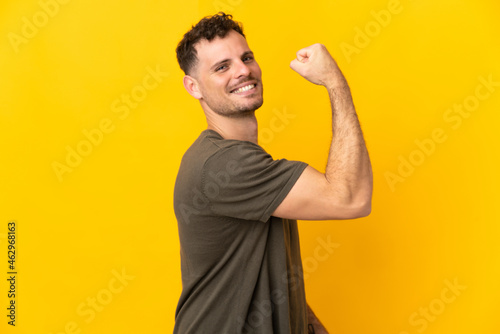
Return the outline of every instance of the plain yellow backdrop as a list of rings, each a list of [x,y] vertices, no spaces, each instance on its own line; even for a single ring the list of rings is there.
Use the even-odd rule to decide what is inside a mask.
[[[498,1],[405,0],[335,1],[149,1],[7,0],[0,5],[0,246],[2,278],[0,285],[1,333],[172,333],[175,309],[181,289],[178,232],[172,204],[173,187],[181,156],[206,125],[199,103],[182,88],[182,74],[175,59],[175,48],[184,33],[202,17],[224,9],[244,24],[247,40],[263,70],[264,104],[258,111],[260,143],[274,157],[304,161],[324,171],[329,144],[331,115],[326,89],[309,83],[288,67],[297,50],[317,42],[325,44],[348,79],[368,147],[374,171],[373,213],[366,219],[299,223],[308,302],[331,333],[414,334],[499,333],[500,263],[498,196],[499,183],[500,29]],[[7,224],[12,220],[17,223],[16,264],[16,327],[8,326]]]

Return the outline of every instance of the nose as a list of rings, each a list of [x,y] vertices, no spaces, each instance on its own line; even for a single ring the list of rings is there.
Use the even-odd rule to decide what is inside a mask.
[[[236,63],[235,68],[235,78],[244,77],[249,76],[250,72],[250,70],[246,63],[241,60],[240,60]]]

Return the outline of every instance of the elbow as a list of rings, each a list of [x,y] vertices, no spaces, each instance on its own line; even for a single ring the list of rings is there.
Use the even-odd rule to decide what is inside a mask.
[[[342,204],[337,203],[337,204],[332,206],[327,215],[321,219],[344,220],[351,220],[366,217],[370,215],[371,211],[371,199],[366,201],[353,201],[345,202]]]
[[[371,214],[372,206],[371,200],[371,196],[364,201],[360,201],[352,205],[352,211],[353,215],[352,215],[351,219],[361,218],[369,216]]]
[[[372,207],[371,204],[371,200],[370,200],[360,208],[359,212],[359,216],[358,218],[366,217],[370,215]]]
[[[356,187],[355,190],[346,191],[343,195],[338,197],[343,199],[344,206],[346,215],[345,219],[354,219],[366,217],[370,215],[372,210],[372,199],[373,189],[371,179],[370,182],[365,184],[361,186]]]
[[[367,189],[363,189],[353,192],[347,191],[340,195],[338,191],[330,193],[330,197],[326,196],[329,208],[323,219],[331,219],[335,220],[340,219],[347,219],[349,220],[366,217],[370,215],[372,210],[372,188]]]
[[[358,216],[354,218],[360,218],[369,216],[371,214],[372,206],[372,197],[373,189],[371,185],[370,185],[369,189],[362,192],[358,194],[358,199],[356,202],[355,209],[357,213]]]

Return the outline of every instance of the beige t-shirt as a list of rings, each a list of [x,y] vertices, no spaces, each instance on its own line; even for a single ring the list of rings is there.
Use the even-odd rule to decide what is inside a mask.
[[[215,130],[205,130],[185,153],[176,180],[174,192],[174,208],[177,219],[181,251],[181,268],[183,289],[176,309],[174,333],[235,334],[307,333],[307,312],[298,231],[296,221],[278,218],[271,215],[286,196],[307,165],[302,162],[283,159],[275,160],[258,145],[247,141],[223,139]]]

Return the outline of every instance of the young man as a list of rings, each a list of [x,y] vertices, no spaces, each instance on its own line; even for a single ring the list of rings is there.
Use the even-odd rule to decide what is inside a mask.
[[[312,83],[325,86],[331,99],[333,136],[326,170],[324,174],[302,162],[283,159],[275,160],[258,145],[256,111],[263,103],[263,89],[260,67],[247,43],[240,24],[232,20],[232,16],[221,13],[205,18],[184,35],[176,50],[179,63],[185,74],[183,81],[185,89],[199,101],[206,117],[207,127],[183,156],[174,191],[174,208],[178,223],[181,252],[181,265],[183,289],[177,306],[174,333],[230,334],[235,333],[327,333],[306,302],[296,219],[311,220],[349,219],[367,216],[371,212],[372,172],[368,154],[347,83],[336,63],[322,44],[316,44],[299,50],[289,66]]]

